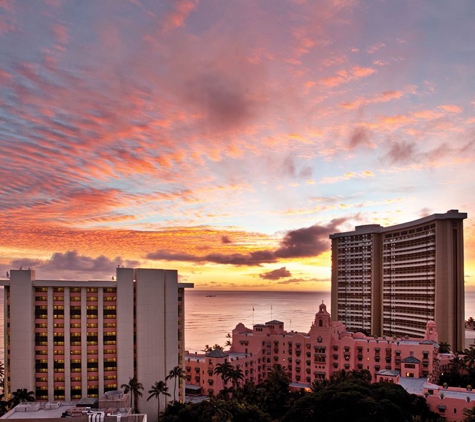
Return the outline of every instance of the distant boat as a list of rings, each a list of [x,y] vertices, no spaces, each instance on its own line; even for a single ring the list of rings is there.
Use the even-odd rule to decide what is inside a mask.
[[[206,295],[206,297],[216,297],[216,295]]]

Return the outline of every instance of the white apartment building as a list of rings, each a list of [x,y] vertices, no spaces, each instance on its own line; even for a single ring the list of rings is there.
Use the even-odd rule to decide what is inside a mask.
[[[72,401],[87,397],[102,397],[106,392],[116,390],[135,376],[144,388],[144,394],[139,403],[139,412],[157,415],[157,400],[146,401],[148,391],[155,382],[165,379],[171,369],[182,364],[184,345],[184,289],[194,285],[179,283],[177,270],[117,268],[116,279],[111,281],[36,280],[34,270],[10,270],[10,279],[0,281],[5,289],[5,389],[7,394],[19,388],[25,388],[34,392],[38,401]],[[185,391],[181,385],[180,394],[182,398]],[[174,387],[171,381],[170,390]]]

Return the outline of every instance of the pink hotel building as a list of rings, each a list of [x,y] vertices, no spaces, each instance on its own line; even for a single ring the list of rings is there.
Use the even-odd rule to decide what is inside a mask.
[[[222,381],[219,375],[214,374],[214,369],[218,363],[229,361],[243,370],[245,380],[258,383],[264,380],[275,365],[279,365],[288,371],[294,388],[308,388],[314,380],[329,379],[333,373],[343,370],[368,370],[374,380],[384,379],[395,380],[397,376],[412,378],[426,377],[437,372],[438,340],[434,322],[428,321],[424,338],[403,338],[369,337],[361,333],[347,332],[344,324],[332,321],[325,304],[322,303],[309,332],[305,333],[284,330],[284,323],[276,320],[254,325],[252,330],[239,323],[232,333],[232,345],[228,353],[216,350],[204,355],[185,354],[185,365],[188,383],[198,387],[206,394],[216,394],[223,388]]]
[[[439,355],[438,336],[435,323],[431,321],[427,322],[424,336],[419,338],[401,337],[385,337],[367,336],[362,333],[347,332],[345,324],[333,321],[322,302],[308,333],[303,333],[284,330],[284,323],[276,320],[254,325],[252,329],[246,327],[240,322],[232,332],[232,345],[229,351],[215,350],[205,354],[185,354],[185,367],[187,378],[187,394],[217,394],[223,387],[222,377],[214,372],[218,364],[229,362],[236,368],[242,368],[244,380],[258,383],[264,380],[276,364],[288,371],[292,382],[289,386],[294,389],[309,389],[314,380],[329,379],[335,372],[367,369],[371,374],[374,382],[382,381],[398,383],[411,393],[425,397],[432,411],[437,412],[449,422],[462,421],[464,409],[475,405],[475,393],[466,389],[444,388],[428,381],[437,379],[440,371],[449,367],[452,355]]]
[[[164,380],[169,370],[183,362],[184,328],[184,289],[194,285],[178,283],[176,270],[117,268],[116,280],[104,281],[36,280],[34,270],[10,270],[10,280],[0,280],[5,289],[5,394],[20,388],[25,388],[34,392],[38,401],[73,401],[88,397],[102,397],[106,392],[118,389],[135,375],[146,391],[157,381]],[[156,414],[156,402],[141,398],[139,405],[141,412]],[[179,394],[183,396],[183,387]]]

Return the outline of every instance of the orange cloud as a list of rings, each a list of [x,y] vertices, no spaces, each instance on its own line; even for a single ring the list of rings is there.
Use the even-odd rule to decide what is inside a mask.
[[[450,113],[462,113],[463,111],[464,110],[460,107],[455,105],[450,105],[450,104],[448,105],[443,105],[439,106],[439,108]]]
[[[348,71],[344,70],[337,71],[336,76],[321,79],[319,84],[329,87],[336,87],[342,84],[346,83],[366,77],[376,72],[376,69],[365,67],[355,66]]]
[[[340,103],[340,107],[347,109],[355,109],[363,105],[379,103],[388,102],[394,99],[399,99],[403,97],[404,93],[401,91],[385,91],[378,95],[371,98],[367,98],[361,97],[357,100],[353,102]]]
[[[320,184],[330,184],[337,183],[337,182],[349,180],[357,178],[364,178],[373,177],[376,175],[371,171],[367,170],[359,173],[357,172],[348,172],[341,176],[325,177],[321,179]]]

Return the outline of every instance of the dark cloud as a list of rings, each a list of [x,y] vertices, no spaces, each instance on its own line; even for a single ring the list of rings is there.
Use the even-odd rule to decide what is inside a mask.
[[[384,161],[386,161],[390,164],[403,164],[411,162],[415,160],[417,156],[416,147],[414,143],[401,141],[393,142],[388,152],[384,157]]]
[[[280,267],[282,268],[278,269],[260,274],[259,273],[259,277],[264,279],[271,280],[277,280],[281,278],[289,277],[291,276],[291,272],[286,269],[286,267]]]
[[[115,270],[118,266],[135,267],[140,265],[139,261],[124,260],[119,257],[112,259],[102,256],[94,258],[83,255],[79,255],[77,251],[74,250],[63,253],[54,253],[49,260],[16,259],[11,261],[11,268],[14,269],[22,267],[24,269],[29,268],[37,270],[42,277],[69,278],[77,273],[84,274],[82,277],[91,278],[101,278],[105,275],[109,276],[115,274]]]
[[[148,253],[146,256],[147,259],[156,260],[177,261],[190,262],[199,262],[204,260],[196,256],[190,254],[180,253],[171,253],[164,251],[159,250],[153,253]]]
[[[283,280],[276,283],[277,284],[297,284],[311,282],[327,282],[331,281],[330,278],[321,279],[313,278],[308,279],[304,278],[293,278],[291,279]]]
[[[227,236],[222,236],[221,239],[221,243],[224,244],[229,244],[233,243],[231,239]]]
[[[317,256],[329,249],[329,234],[335,232],[338,226],[346,221],[346,219],[334,219],[327,226],[316,225],[287,232],[282,241],[279,248],[275,251],[275,255],[280,258],[287,258],[308,257]]]
[[[244,82],[235,77],[222,72],[206,70],[201,75],[197,75],[185,84],[187,99],[204,110],[207,121],[211,127],[220,130],[238,127],[255,117],[257,104],[252,100],[248,94],[248,88]]]
[[[271,263],[276,262],[281,258],[315,257],[328,250],[330,246],[329,235],[337,230],[338,226],[347,220],[342,218],[332,220],[328,225],[316,225],[287,232],[280,243],[280,247],[274,251],[268,250],[255,251],[247,254],[238,253],[234,254],[228,254],[214,253],[202,256],[198,256],[189,254],[175,254],[160,250],[146,255],[146,259],[159,260],[193,262],[209,262],[226,265],[245,266],[258,266],[264,263]]]
[[[187,254],[175,254],[164,251],[157,251],[146,255],[146,259],[159,260],[193,262],[209,262],[226,265],[247,266],[257,266],[263,263],[269,263],[276,262],[276,258],[272,251],[263,250],[249,253],[250,254],[226,254],[214,253],[203,256],[198,256]]]
[[[360,146],[368,146],[370,143],[371,133],[367,128],[363,127],[360,126],[353,129],[349,141],[349,148],[352,149],[356,148]]]
[[[303,178],[303,179],[311,177],[313,172],[312,168],[308,166],[305,166],[299,169],[295,163],[295,159],[291,156],[287,156],[282,163],[281,170],[284,174],[293,178]]]

